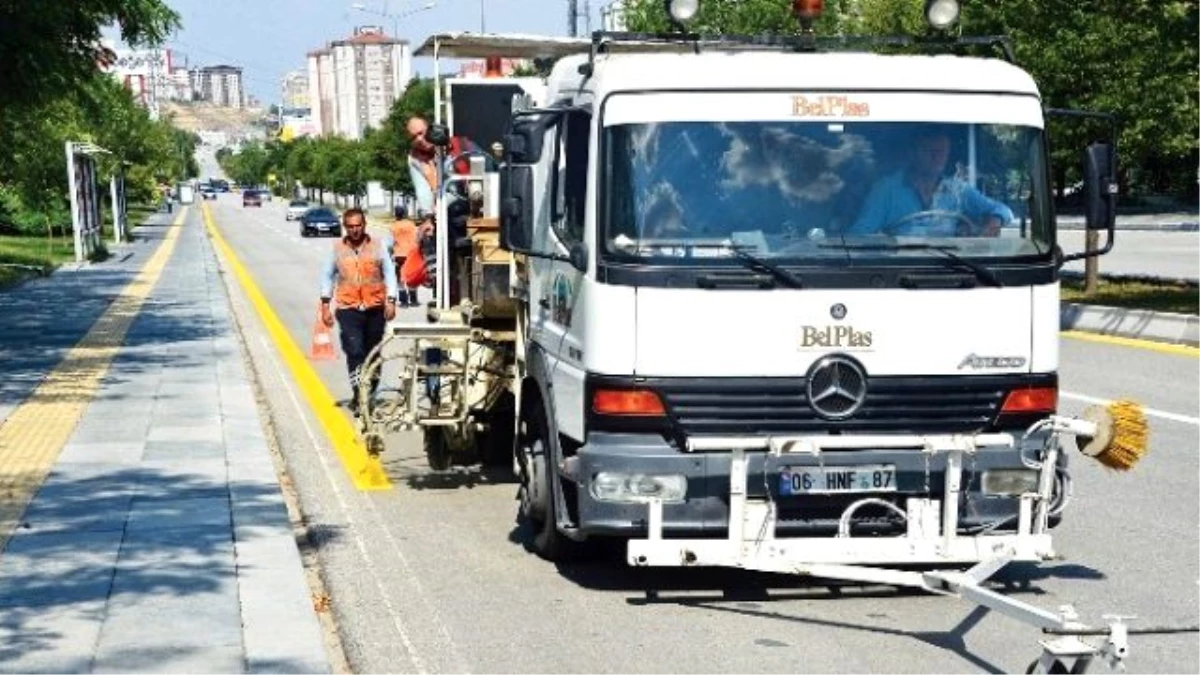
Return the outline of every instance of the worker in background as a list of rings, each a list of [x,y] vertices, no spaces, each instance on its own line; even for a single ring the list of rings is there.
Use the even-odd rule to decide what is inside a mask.
[[[394,208],[394,219],[391,227],[392,247],[391,253],[396,270],[402,270],[406,259],[417,245],[417,224],[408,217],[407,210],[402,204]],[[404,307],[417,306],[417,289],[405,283],[401,278],[400,282],[402,287],[399,292],[399,306]]]
[[[429,126],[427,120],[418,115],[414,115],[406,122],[406,129],[410,142],[408,157],[408,166],[419,209],[434,214],[439,184],[436,147],[426,138]]]
[[[345,235],[335,243],[324,265],[321,286],[321,318],[326,326],[332,327],[336,316],[342,349],[346,357],[352,391],[350,405],[351,412],[357,416],[360,408],[359,389],[362,366],[370,352],[382,341],[387,322],[395,318],[398,289],[395,268],[386,241],[375,240],[366,231],[366,215],[361,209],[352,208],[345,211],[342,218]],[[380,374],[378,370],[371,377],[371,395],[378,388]]]

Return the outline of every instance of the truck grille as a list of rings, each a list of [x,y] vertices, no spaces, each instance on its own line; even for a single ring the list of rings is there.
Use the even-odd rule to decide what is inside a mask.
[[[909,377],[876,376],[868,378],[867,394],[863,406],[847,419],[832,421],[820,417],[808,403],[805,378],[650,378],[640,385],[656,390],[663,398],[676,430],[686,435],[706,435],[827,432],[941,433],[984,431],[991,426],[1009,389],[1031,385],[1030,376],[977,376]]]

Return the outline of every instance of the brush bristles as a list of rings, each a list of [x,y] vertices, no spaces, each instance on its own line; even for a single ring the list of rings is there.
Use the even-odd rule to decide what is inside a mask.
[[[1107,408],[1113,419],[1113,441],[1095,458],[1102,464],[1116,470],[1123,471],[1130,469],[1145,455],[1148,449],[1148,428],[1145,415],[1141,407],[1132,401],[1123,400],[1110,403]]]

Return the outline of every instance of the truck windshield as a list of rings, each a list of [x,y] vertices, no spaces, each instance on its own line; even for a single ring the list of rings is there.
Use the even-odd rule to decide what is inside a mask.
[[[951,246],[962,256],[989,259],[1045,258],[1053,248],[1041,129],[1000,124],[886,122],[740,121],[617,124],[605,128],[604,222],[601,246],[606,256],[616,259],[732,257],[731,248],[712,244],[723,241],[761,257],[802,263],[806,260],[935,257],[929,246]],[[706,245],[686,246],[693,239]]]

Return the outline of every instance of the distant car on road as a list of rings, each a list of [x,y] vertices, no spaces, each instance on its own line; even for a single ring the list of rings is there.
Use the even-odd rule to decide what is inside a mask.
[[[339,217],[334,211],[326,207],[316,207],[307,210],[300,218],[300,232],[302,237],[307,237],[316,234],[331,234],[335,236],[341,236],[341,226]]]
[[[243,197],[242,202],[244,207],[252,206],[260,208],[262,207],[262,198],[260,192],[253,190],[245,190],[242,195]]]
[[[212,187],[206,186],[200,189],[201,196],[205,200],[217,200],[217,193]]]
[[[286,213],[286,221],[299,220],[310,207],[307,201],[301,200],[293,200],[288,205]]]

